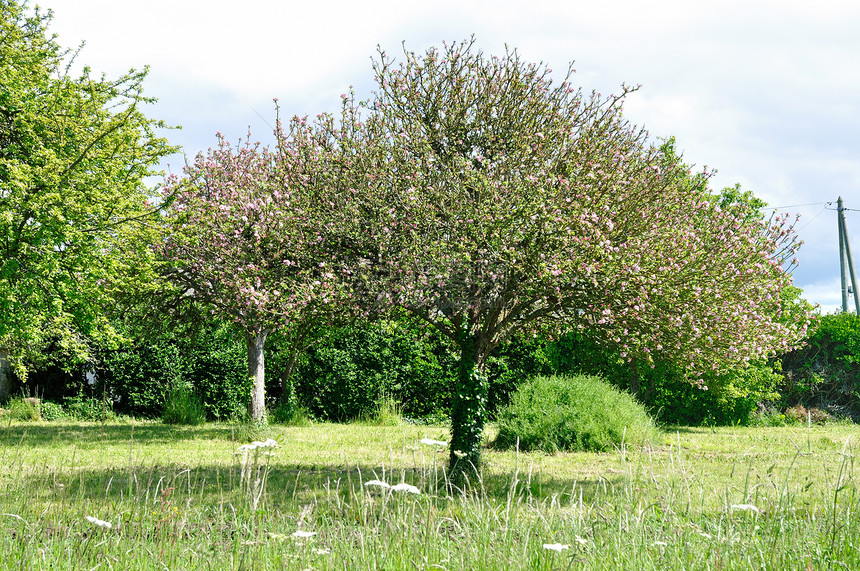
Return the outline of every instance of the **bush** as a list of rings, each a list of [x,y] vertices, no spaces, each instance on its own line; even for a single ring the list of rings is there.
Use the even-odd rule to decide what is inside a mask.
[[[62,419],[66,417],[66,414],[63,408],[60,404],[48,401],[42,401],[40,406],[42,419],[48,421],[54,421]]]
[[[608,451],[624,442],[636,444],[651,442],[656,435],[654,423],[641,406],[628,394],[620,391],[597,376],[543,376],[530,379],[517,390],[510,405],[498,412],[499,433],[494,445],[510,449],[518,444],[521,450],[565,451]]]
[[[785,378],[779,389],[782,396],[781,405],[785,407],[800,405],[807,407],[815,406],[826,409],[840,416],[850,416],[860,419],[860,317],[850,313],[841,313],[822,316],[815,330],[810,333],[805,346],[784,356],[782,362]]]
[[[191,388],[185,385],[180,384],[171,389],[168,393],[165,404],[162,416],[163,422],[167,424],[198,425],[205,423],[206,418],[206,412],[200,398],[192,392]]]
[[[317,419],[335,421],[348,421],[371,417],[375,412],[378,404],[385,394],[403,405],[403,414],[419,417],[448,409],[456,370],[450,348],[441,336],[428,327],[402,320],[361,323],[329,330],[325,337],[307,351],[297,370],[295,385],[297,400]]]
[[[600,346],[584,332],[571,332],[549,346],[547,350],[554,370],[563,374],[577,373],[600,376],[619,388],[627,391],[644,404],[648,412],[664,424],[689,425],[715,425],[748,424],[759,403],[772,401],[779,398],[777,389],[782,379],[780,361],[759,361],[751,363],[748,368],[719,374],[711,373],[704,375],[702,383],[706,390],[690,382],[685,371],[668,362],[656,359],[653,368],[646,365],[634,366],[621,357],[617,351]]]
[[[240,417],[245,410],[250,389],[245,342],[240,336],[234,333],[229,325],[212,323],[196,335],[182,337],[165,334],[162,338],[149,342],[140,341],[120,349],[99,352],[98,382],[94,390],[103,392],[111,396],[116,412],[148,418],[162,417],[167,402],[165,398],[170,387],[185,385],[201,398],[207,416],[214,419]]]

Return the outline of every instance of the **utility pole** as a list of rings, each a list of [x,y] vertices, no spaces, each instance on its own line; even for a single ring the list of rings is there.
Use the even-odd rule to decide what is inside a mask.
[[[847,228],[845,220],[843,201],[841,195],[837,202],[837,213],[839,238],[840,260],[842,295],[842,306],[843,312],[848,313],[848,297],[849,289],[846,277],[846,268],[850,274],[851,284],[851,293],[853,293],[856,313],[860,317],[860,296],[858,296],[858,289],[856,276]]]

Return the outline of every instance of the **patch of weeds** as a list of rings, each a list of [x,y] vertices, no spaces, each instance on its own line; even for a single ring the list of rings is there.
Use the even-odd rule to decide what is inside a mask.
[[[374,411],[369,415],[362,419],[362,423],[377,426],[400,426],[404,424],[402,412],[402,408],[398,402],[391,396],[385,396],[377,401]]]
[[[286,426],[309,426],[313,424],[311,415],[307,409],[299,405],[292,399],[288,401],[279,403],[268,413],[268,420],[274,424]]]
[[[12,420],[27,421],[38,421],[42,420],[40,405],[40,399],[34,398],[20,398],[11,401],[9,407],[9,416]]]
[[[199,425],[204,423],[206,419],[205,408],[199,396],[193,393],[189,387],[183,385],[179,385],[171,389],[168,393],[162,415],[163,422],[167,424],[194,425]]]
[[[104,421],[116,419],[116,416],[107,400],[103,399],[87,398],[80,396],[66,398],[64,402],[64,408],[67,418],[80,421]]]
[[[235,430],[235,437],[237,441],[244,442],[252,442],[260,440],[266,440],[273,434],[267,418],[265,417],[259,421],[247,421],[239,423]]]

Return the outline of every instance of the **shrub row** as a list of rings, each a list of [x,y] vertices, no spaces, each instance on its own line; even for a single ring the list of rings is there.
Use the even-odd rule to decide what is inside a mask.
[[[541,338],[516,338],[496,352],[487,363],[490,416],[509,403],[514,390],[530,377],[563,374],[597,375],[633,395],[662,423],[682,425],[748,423],[759,404],[781,411],[797,406],[819,408],[841,415],[857,414],[860,402],[860,319],[850,314],[824,316],[804,347],[776,361],[754,363],[746,370],[720,375],[706,375],[701,382],[708,390],[692,385],[684,372],[660,361],[653,367],[632,365],[615,352],[606,350],[581,332],[571,333],[551,342]],[[346,421],[369,416],[383,400],[397,403],[403,415],[412,419],[435,418],[448,414],[457,360],[451,345],[431,327],[402,319],[328,328],[318,341],[300,354],[288,390],[283,392],[281,374],[288,356],[282,339],[271,337],[267,349],[267,394],[292,396],[280,405],[279,414],[287,418],[300,406],[316,419]],[[173,337],[98,353],[94,384],[82,382],[63,393],[45,386],[32,386],[29,393],[42,395],[88,415],[85,403],[109,401],[116,413],[146,417],[161,417],[170,392],[202,404],[206,419],[224,419],[244,416],[248,391],[245,341],[227,325],[211,324],[198,335]],[[55,383],[56,371],[40,378]]]

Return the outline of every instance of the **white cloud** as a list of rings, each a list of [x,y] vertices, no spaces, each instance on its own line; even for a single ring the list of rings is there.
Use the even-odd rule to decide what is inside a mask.
[[[526,61],[544,60],[560,76],[573,59],[578,72],[573,80],[588,90],[616,91],[622,82],[644,85],[626,104],[628,117],[660,137],[675,136],[687,162],[719,169],[712,186],[719,188],[739,182],[774,206],[817,203],[804,212],[804,224],[819,213],[822,204],[842,194],[848,207],[860,208],[860,103],[860,74],[855,73],[860,46],[860,4],[834,0],[729,0],[716,4],[678,0],[589,2],[578,0],[489,1],[440,0],[433,3],[380,0],[372,5],[321,0],[315,2],[163,0],[133,3],[113,0],[42,0],[40,4],[55,11],[54,29],[64,46],[88,41],[79,61],[113,75],[149,64],[152,69],[147,91],[161,100],[151,115],[185,125],[184,131],[168,134],[190,154],[214,144],[216,130],[235,140],[251,126],[255,136],[265,140],[274,117],[273,97],[279,97],[284,114],[313,114],[338,107],[338,95],[354,84],[359,97],[368,97],[372,83],[371,60],[378,44],[396,56],[403,40],[413,51],[474,35],[485,52],[502,53],[505,44],[517,48]],[[807,244],[801,251],[796,281],[807,284],[838,278],[838,253],[832,214],[826,212],[801,232]],[[812,287],[808,297],[825,305],[832,295]],[[860,219],[849,218],[849,228],[860,230]]]

